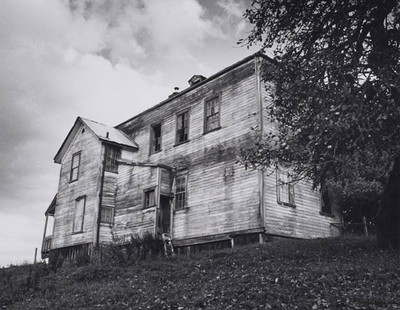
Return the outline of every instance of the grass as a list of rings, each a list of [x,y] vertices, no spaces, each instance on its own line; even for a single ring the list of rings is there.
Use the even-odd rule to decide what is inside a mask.
[[[0,270],[0,308],[13,309],[275,309],[400,309],[400,258],[398,253],[390,251],[381,251],[375,247],[375,241],[367,238],[338,238],[340,239],[287,240],[260,245],[245,246],[231,250],[224,250],[199,254],[195,256],[177,256],[167,259],[163,258],[149,259],[124,267],[93,261],[84,266],[77,266],[71,263],[65,264],[55,272],[44,265],[14,267]]]

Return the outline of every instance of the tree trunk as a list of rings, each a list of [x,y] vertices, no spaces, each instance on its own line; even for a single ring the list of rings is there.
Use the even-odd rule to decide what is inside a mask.
[[[382,248],[393,248],[399,250],[400,248],[400,157],[396,157],[389,179],[382,196],[381,203],[381,210],[377,219],[377,237],[378,245]]]

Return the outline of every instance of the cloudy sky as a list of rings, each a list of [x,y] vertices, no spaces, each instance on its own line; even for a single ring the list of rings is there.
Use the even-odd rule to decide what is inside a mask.
[[[182,90],[188,86],[187,81],[194,73],[208,76],[257,51],[238,47],[235,41],[246,36],[250,26],[242,19],[242,14],[248,4],[246,0],[53,0],[2,0],[0,4],[0,224],[0,266],[33,261],[35,247],[40,249],[44,223],[44,212],[57,191],[59,166],[53,162],[53,158],[77,117],[80,116],[114,126],[168,97],[176,85]]]

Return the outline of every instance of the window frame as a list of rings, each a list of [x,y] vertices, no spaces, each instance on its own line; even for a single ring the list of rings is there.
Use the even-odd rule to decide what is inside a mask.
[[[204,102],[203,129],[203,134],[206,134],[213,131],[217,130],[221,128],[221,94],[217,94],[217,95],[207,98]],[[214,113],[207,117],[207,113],[208,109],[207,108],[209,103],[214,101],[214,99],[217,103],[218,109],[218,113]],[[211,129],[208,128],[208,119],[212,118],[212,117],[216,115],[218,116],[218,121],[217,126]]]
[[[158,123],[152,124],[150,127],[150,143],[149,148],[150,146],[149,153],[150,155],[161,152],[162,150],[162,122],[160,122]],[[155,143],[154,145],[155,139],[155,130],[154,130],[158,125],[160,128],[159,145],[159,149],[156,150],[155,146],[157,145]]]
[[[114,224],[114,222],[115,208],[111,206],[101,206],[100,223],[110,224]],[[111,210],[111,221],[109,221],[103,218],[104,214],[105,214],[104,211],[105,209],[110,210]]]
[[[105,171],[112,173],[118,174],[118,161],[121,157],[121,148],[108,145],[105,145],[105,150],[106,154],[105,159],[105,168],[104,166]],[[115,156],[111,156],[111,155],[111,154]]]
[[[143,199],[142,210],[144,210],[155,207],[157,206],[156,195],[156,188],[154,187],[150,187],[152,188],[148,188],[144,190],[143,191]],[[154,202],[151,206],[150,203],[150,198],[149,201],[149,205],[147,205],[147,195],[152,192],[153,192],[154,198]]]
[[[174,182],[174,210],[176,211],[183,210],[187,208],[188,196],[188,174],[187,170],[180,172],[176,174]],[[178,191],[177,186],[178,188],[178,178],[184,178],[184,191]],[[183,204],[178,204],[179,198],[183,193]]]
[[[70,178],[69,183],[77,181],[79,179],[81,160],[81,151],[77,151],[79,152],[75,152],[72,156],[70,172]],[[77,157],[78,157],[78,162],[77,166],[74,166],[74,158]],[[74,171],[77,171],[75,179],[74,177]]]
[[[286,168],[284,168],[280,165],[278,164],[276,171],[277,197],[277,203],[285,206],[296,207],[295,194],[295,184],[294,184],[291,176],[290,175],[290,167]],[[288,196],[287,197],[287,202],[285,198],[285,201],[284,198],[283,193]]]
[[[83,233],[84,232],[83,227],[84,229],[84,221],[86,205],[86,195],[82,196],[81,196],[75,199],[75,204],[73,221],[72,230],[73,234]],[[76,227],[77,215],[77,208],[79,202],[80,202],[83,201],[83,203],[81,215],[79,215],[77,216],[81,217],[80,224],[80,228],[78,227]]]
[[[322,190],[321,188],[320,193],[320,214],[323,215],[327,216],[334,217],[332,209],[332,204],[331,199],[330,199],[328,190]],[[329,210],[327,212],[327,209],[323,208],[327,205],[329,206]],[[328,201],[324,200],[327,199]],[[327,195],[329,196],[324,196]]]
[[[176,126],[175,127],[175,146],[185,143],[189,141],[189,137],[190,119],[190,110],[188,109],[181,111],[180,112],[176,114],[175,121]],[[186,115],[186,125],[184,122],[185,127],[184,127],[179,129],[179,117]],[[179,138],[180,135],[179,135],[178,131],[183,129],[184,131],[184,128],[186,128],[186,139],[180,141]]]

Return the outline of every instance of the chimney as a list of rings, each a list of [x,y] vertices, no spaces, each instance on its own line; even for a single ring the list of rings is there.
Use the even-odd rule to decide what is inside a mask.
[[[174,87],[174,91],[171,95],[170,94],[168,98],[170,98],[178,94],[179,94],[179,87]]]
[[[193,86],[205,80],[207,78],[201,75],[193,75],[189,80],[188,82],[190,86]]]

